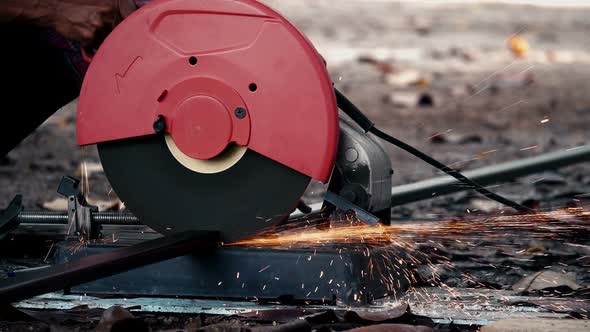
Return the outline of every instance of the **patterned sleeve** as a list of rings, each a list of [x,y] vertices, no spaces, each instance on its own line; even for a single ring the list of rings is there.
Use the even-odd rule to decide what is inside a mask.
[[[64,55],[64,59],[70,72],[66,74],[73,74],[79,81],[81,83],[88,68],[88,63],[85,62],[82,57],[79,43],[71,41],[52,30],[43,30],[42,36],[48,43],[54,47],[62,50]],[[143,6],[152,1],[150,0],[134,0],[135,4],[139,7]]]

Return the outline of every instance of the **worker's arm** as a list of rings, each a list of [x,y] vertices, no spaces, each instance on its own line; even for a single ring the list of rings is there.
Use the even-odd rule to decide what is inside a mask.
[[[68,39],[78,41],[85,47],[96,47],[120,21],[136,9],[135,3],[131,0],[0,0],[0,23],[13,22],[21,22],[54,29]]]

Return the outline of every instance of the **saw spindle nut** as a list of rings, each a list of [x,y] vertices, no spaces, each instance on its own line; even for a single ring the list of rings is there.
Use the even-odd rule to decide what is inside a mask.
[[[154,130],[156,134],[159,134],[165,132],[166,128],[166,125],[165,120],[163,115],[158,115],[158,117],[156,121],[154,122],[153,127]]]

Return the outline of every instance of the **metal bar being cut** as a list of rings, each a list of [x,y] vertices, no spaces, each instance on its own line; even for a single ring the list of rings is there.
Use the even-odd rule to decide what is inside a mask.
[[[216,232],[202,232],[192,231],[172,235],[144,242],[138,244],[83,258],[77,261],[60,264],[26,274],[18,275],[16,277],[0,281],[0,304],[8,304],[50,292],[62,290],[102,278],[112,276],[136,268],[163,261],[180,256],[194,253],[199,249],[211,249],[217,247],[220,242],[220,235]]]
[[[549,170],[556,169],[572,165],[578,163],[590,161],[590,146],[585,146],[568,150],[544,154],[537,156],[520,160],[507,162],[470,171],[462,172],[465,176],[481,185],[489,185]],[[399,186],[392,187],[392,206],[397,206],[433,198],[464,191],[472,189],[454,178],[445,175],[427,180]]]

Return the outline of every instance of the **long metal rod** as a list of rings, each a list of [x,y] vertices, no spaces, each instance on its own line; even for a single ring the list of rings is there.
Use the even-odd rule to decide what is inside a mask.
[[[464,175],[481,185],[489,185],[553,169],[557,169],[578,163],[590,161],[590,146],[583,146],[583,147],[562,151],[544,154],[537,156],[520,160],[507,162],[470,171],[464,172]],[[392,206],[397,206],[438,197],[472,189],[453,178],[448,176],[442,176],[414,183],[398,186],[392,188]]]

